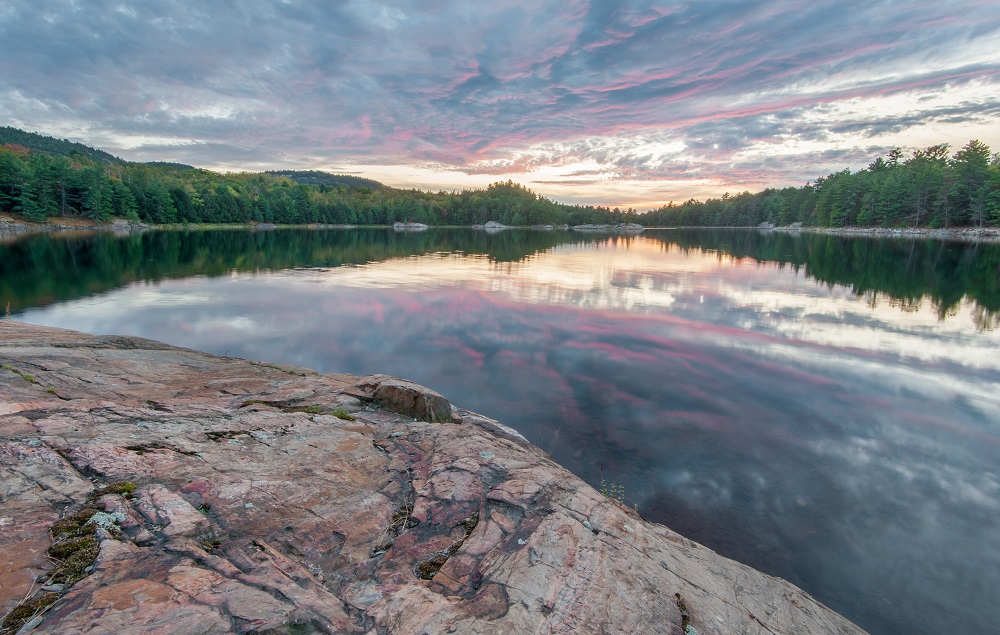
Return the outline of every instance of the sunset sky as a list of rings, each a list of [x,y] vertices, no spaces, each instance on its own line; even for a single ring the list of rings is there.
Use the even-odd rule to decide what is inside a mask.
[[[954,151],[974,137],[1000,150],[1000,5],[996,0],[846,2],[825,0],[660,2],[559,0],[460,2],[451,0],[381,1],[377,0],[174,2],[119,3],[100,0],[5,0],[0,6],[0,123],[86,143],[127,159],[177,161],[215,170],[314,169],[372,177],[393,186],[453,190],[512,179],[558,201],[651,208],[676,201],[773,186],[798,185],[843,168],[860,169],[894,146],[910,149],[947,141]]]

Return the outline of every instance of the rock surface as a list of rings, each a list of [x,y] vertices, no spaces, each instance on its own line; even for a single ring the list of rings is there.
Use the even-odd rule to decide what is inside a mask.
[[[397,231],[423,231],[430,228],[427,224],[416,222],[395,222],[393,225],[393,229]]]
[[[349,633],[353,634],[522,633],[854,634],[862,631],[791,584],[726,559],[608,499],[552,461],[513,430],[484,417],[454,408],[437,393],[389,376],[320,375],[303,369],[214,356],[138,338],[90,335],[0,320],[0,469],[4,491],[0,509],[0,612],[49,594],[39,608],[6,625],[8,633],[34,623],[31,633]],[[100,541],[96,559],[76,583],[54,584],[51,527],[62,517],[97,514],[88,504],[106,511],[87,525]]]
[[[575,231],[590,232],[608,232],[622,234],[634,234],[641,233],[645,229],[643,225],[632,223],[621,223],[619,224],[588,224],[571,226],[571,229]]]

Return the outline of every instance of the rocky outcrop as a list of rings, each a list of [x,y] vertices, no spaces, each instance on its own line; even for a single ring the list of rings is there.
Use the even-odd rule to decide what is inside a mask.
[[[430,228],[427,224],[415,222],[395,222],[393,225],[393,229],[397,231],[406,231],[410,232],[419,231],[424,231]]]
[[[801,232],[817,233],[853,237],[897,238],[912,239],[937,239],[973,242],[995,242],[1000,241],[1000,228],[992,227],[969,227],[947,228],[911,227],[820,227],[804,226],[799,221],[790,225],[776,228],[776,230],[794,233]]]
[[[108,231],[122,235],[148,230],[152,227],[142,223],[120,219],[116,219],[110,223],[90,224],[83,222],[66,223],[57,218],[44,223],[26,223],[14,221],[4,217],[0,217],[0,236],[8,234],[15,235],[29,233],[67,231]]]
[[[0,469],[5,494],[0,502],[0,612],[9,613],[3,632],[60,633],[402,633],[760,633],[861,633],[857,628],[792,585],[726,559],[601,495],[501,423],[454,407],[438,393],[388,376],[320,375],[304,369],[214,356],[138,338],[96,336],[0,320]]]
[[[588,224],[571,226],[571,229],[575,231],[600,233],[633,234],[637,234],[643,232],[645,228],[643,225],[632,223],[622,223],[618,224]]]
[[[484,230],[488,234],[495,234],[508,229],[512,228],[496,221],[491,220],[483,224],[475,224],[471,225],[472,229]]]

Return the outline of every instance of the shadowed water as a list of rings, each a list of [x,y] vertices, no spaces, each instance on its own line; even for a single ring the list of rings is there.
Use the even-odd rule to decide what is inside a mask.
[[[381,231],[161,232],[123,238],[107,236],[29,237],[0,246],[0,303],[9,302],[14,319],[99,333],[133,334],[221,354],[297,364],[327,372],[390,373],[439,389],[455,403],[510,424],[593,485],[614,484],[641,513],[729,556],[790,580],[874,633],[990,632],[1000,621],[995,589],[1000,588],[1000,368],[1000,246],[983,244],[865,239],[736,231],[651,231],[630,239],[560,233],[445,231],[403,234]]]

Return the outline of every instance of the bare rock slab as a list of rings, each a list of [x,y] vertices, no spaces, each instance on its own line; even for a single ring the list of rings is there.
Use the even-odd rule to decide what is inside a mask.
[[[215,356],[137,338],[96,336],[0,320],[0,612],[7,615],[0,632],[63,633],[297,633],[398,634],[474,633],[855,634],[863,631],[792,585],[722,557],[610,500],[552,461],[513,430],[487,418],[461,410],[432,390],[389,376],[320,375],[303,369]],[[99,545],[78,578],[57,584],[58,558],[72,539]],[[79,520],[78,535],[52,532],[69,518]]]

